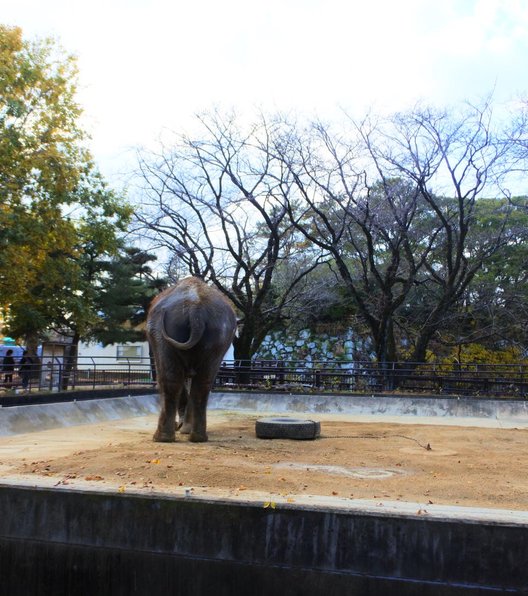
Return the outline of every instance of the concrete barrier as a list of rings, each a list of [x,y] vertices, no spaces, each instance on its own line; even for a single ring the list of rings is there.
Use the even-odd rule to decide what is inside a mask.
[[[459,397],[450,397],[395,395],[328,395],[306,394],[308,395],[262,393],[258,394],[218,392],[211,395],[210,407],[214,409],[252,410],[259,412],[305,412],[321,414],[376,415],[390,416],[486,418],[510,420],[512,419],[528,421],[528,401],[518,400]]]
[[[474,522],[462,519],[429,519],[425,516],[376,514],[338,508],[301,507],[286,504],[265,508],[263,504],[206,500],[192,497],[144,496],[112,493],[0,486],[0,580],[4,594],[112,594],[141,595],[170,594],[230,596],[235,594],[270,595],[413,594],[422,596],[497,593],[528,593],[528,526],[524,523]]]
[[[86,401],[75,401],[64,403],[5,407],[0,408],[0,436],[4,436],[39,431],[68,426],[73,426],[154,414],[159,411],[159,398],[155,395],[143,395],[139,396],[129,396]]]
[[[261,413],[333,414],[355,416],[374,416],[378,419],[408,421],[421,417],[444,422],[449,420],[462,419],[459,423],[480,425],[483,421],[492,421],[523,425],[528,425],[528,402],[519,400],[433,397],[372,395],[331,395],[215,392],[210,395],[209,408],[215,410],[249,411]],[[16,434],[69,426],[155,414],[159,413],[159,397],[155,394],[148,394],[62,403],[0,407],[0,436]]]

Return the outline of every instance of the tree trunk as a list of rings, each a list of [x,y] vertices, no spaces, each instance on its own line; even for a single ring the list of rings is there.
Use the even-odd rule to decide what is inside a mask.
[[[39,340],[38,335],[32,333],[25,336],[25,347],[28,352],[28,354],[37,354]]]
[[[251,382],[251,375],[250,370],[252,353],[251,352],[251,334],[242,332],[239,337],[235,337],[233,342],[235,367],[236,371],[236,383],[240,385],[249,385]]]

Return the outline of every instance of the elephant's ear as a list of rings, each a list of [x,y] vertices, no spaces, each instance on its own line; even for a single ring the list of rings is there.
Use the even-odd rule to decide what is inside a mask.
[[[193,316],[189,318],[191,330],[188,341],[183,342],[179,342],[168,335],[165,323],[166,311],[164,308],[161,318],[161,332],[164,339],[166,341],[175,348],[181,350],[188,350],[194,347],[201,339],[205,330],[205,322],[201,316]]]

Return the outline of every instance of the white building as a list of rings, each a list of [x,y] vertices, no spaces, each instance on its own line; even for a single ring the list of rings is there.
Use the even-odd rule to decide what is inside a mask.
[[[97,360],[99,364],[105,360],[113,364],[129,364],[132,366],[143,367],[148,364],[149,356],[149,349],[148,342],[139,342],[119,344],[111,344],[104,346],[100,343],[80,343],[78,349],[78,369],[91,367],[91,360]]]
[[[104,346],[99,343],[80,343],[78,349],[78,369],[89,368],[93,365],[92,359],[97,361],[100,366],[102,362],[106,361],[110,364],[125,365],[132,367],[143,368],[149,364],[149,346],[147,341],[138,342],[119,344],[111,344]],[[229,361],[234,359],[233,347],[231,346],[225,355],[224,360]]]

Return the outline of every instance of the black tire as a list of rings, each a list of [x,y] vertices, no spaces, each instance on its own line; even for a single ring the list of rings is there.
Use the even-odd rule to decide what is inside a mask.
[[[256,421],[256,437],[264,439],[273,439],[277,438],[282,439],[311,440],[318,438],[320,435],[320,422],[315,421],[290,418],[265,418]]]

